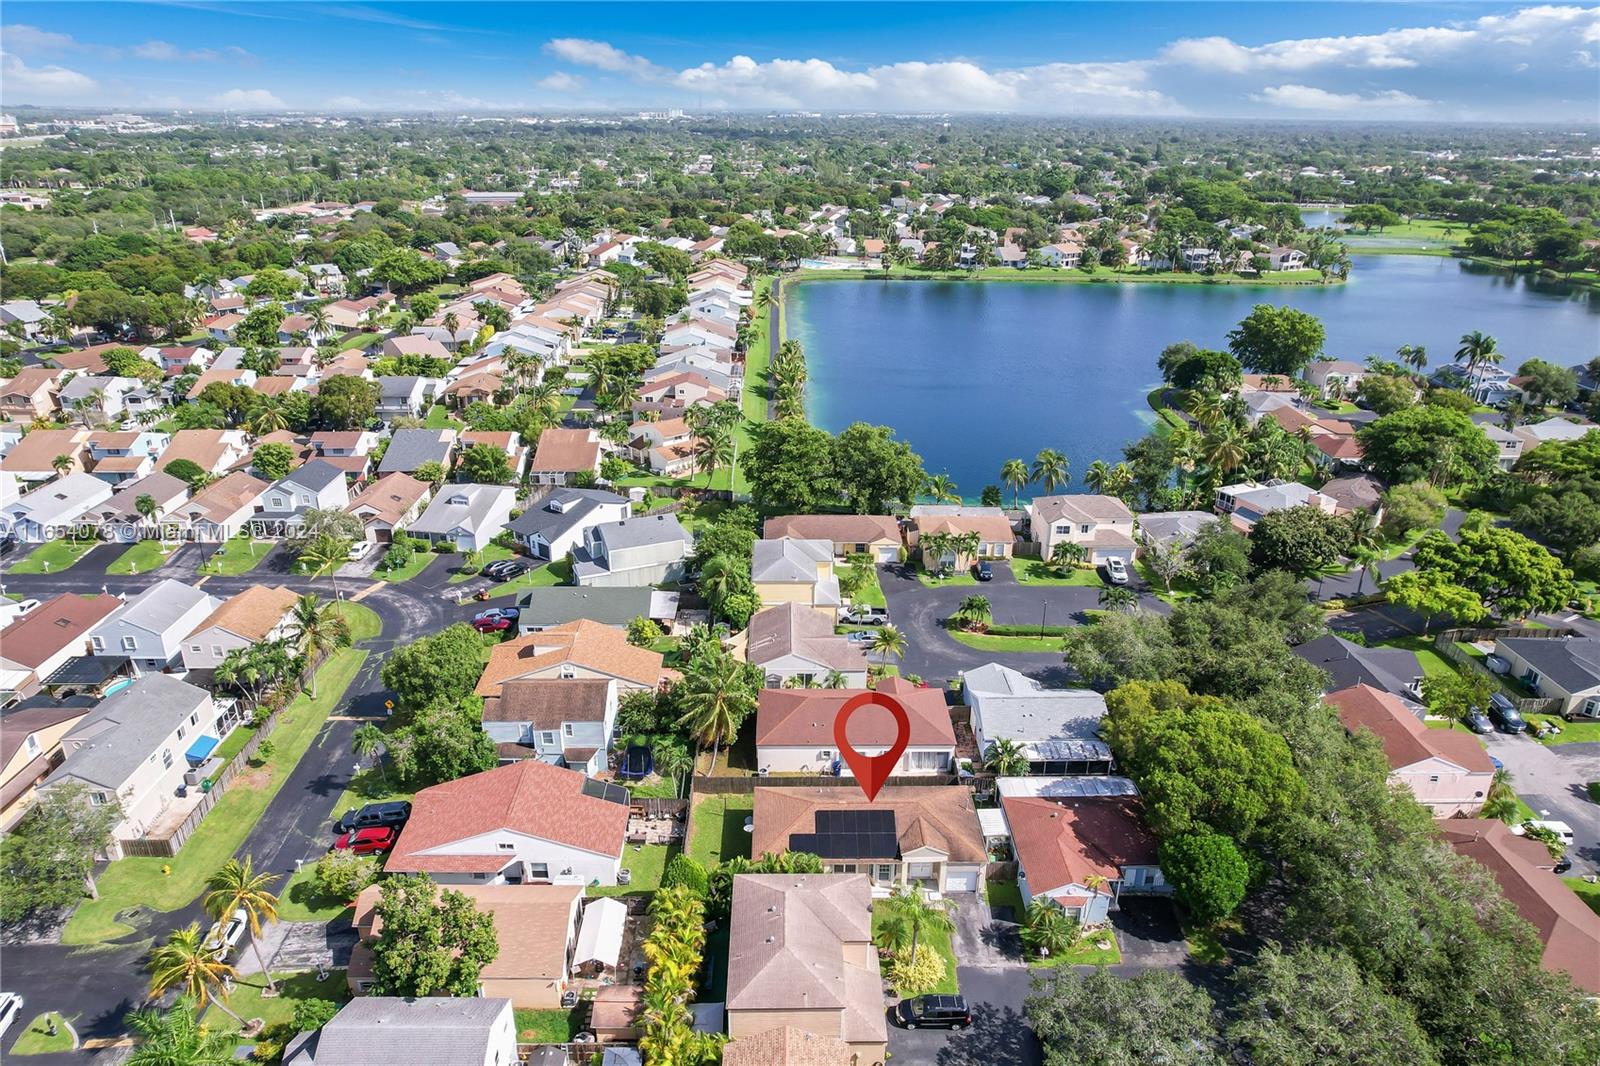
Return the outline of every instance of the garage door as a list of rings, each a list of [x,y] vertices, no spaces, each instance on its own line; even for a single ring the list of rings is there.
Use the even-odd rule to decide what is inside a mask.
[[[946,892],[976,892],[978,888],[979,871],[976,867],[958,868],[952,867],[947,870],[946,879]]]
[[[891,545],[883,545],[878,547],[878,561],[882,563],[892,563],[898,561],[898,549]]]

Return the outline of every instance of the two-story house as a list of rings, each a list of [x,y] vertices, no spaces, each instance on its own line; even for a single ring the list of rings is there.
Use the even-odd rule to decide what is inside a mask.
[[[1405,787],[1438,818],[1476,815],[1486,799],[1496,771],[1489,756],[1474,736],[1448,729],[1431,729],[1422,721],[1419,712],[1394,695],[1363,683],[1327,694],[1324,700],[1333,706],[1346,730],[1353,734],[1370,733],[1376,737],[1391,768],[1389,780]]]
[[[431,485],[400,472],[385,475],[370,483],[350,501],[345,510],[362,520],[368,540],[383,543],[392,542],[396,533],[402,531],[420,516],[431,492]]]
[[[31,422],[37,419],[49,419],[56,409],[55,395],[64,372],[56,368],[37,366],[21,368],[13,377],[0,381],[0,421]]]
[[[674,514],[658,514],[593,525],[584,531],[582,545],[574,550],[573,577],[576,584],[583,586],[644,586],[679,580],[685,572],[685,561],[693,546],[692,539]]]
[[[763,607],[792,602],[811,607],[831,619],[843,602],[839,581],[834,569],[834,550],[832,540],[781,538],[756,541],[753,546],[751,573],[756,593]]]
[[[250,523],[254,535],[258,537],[279,537],[291,534],[303,524],[306,513],[311,510],[344,510],[350,502],[346,475],[339,467],[320,459],[313,459],[270,486],[262,493],[258,502],[260,509],[251,516]]]
[[[1088,563],[1098,566],[1115,557],[1131,566],[1137,546],[1134,537],[1134,516],[1124,502],[1113,496],[1094,494],[1069,494],[1034,498],[1029,505],[1030,528],[1033,541],[1039,545],[1041,559],[1050,560],[1057,544],[1065,542],[1083,546]]]
[[[618,691],[615,679],[526,679],[503,682],[498,695],[483,699],[483,724],[486,733],[495,741],[502,762],[529,758],[560,759],[562,764],[591,776],[607,768],[618,703]]]
[[[1505,637],[1496,641],[1496,653],[1509,664],[1508,674],[1520,680],[1541,697],[1559,701],[1558,713],[1570,719],[1600,719],[1600,638],[1569,636],[1561,638]]]
[[[86,442],[90,473],[114,486],[145,477],[154,472],[158,460],[170,444],[168,433],[152,430],[123,431],[90,433]]]
[[[631,515],[628,499],[608,491],[595,489],[559,488],[512,520],[507,527],[526,552],[535,559],[553,560],[562,558],[582,544],[585,532],[594,525],[623,521]]]
[[[654,421],[641,421],[631,426],[632,438],[629,445],[629,455],[633,462],[663,477],[677,478],[691,475],[696,469],[698,440],[682,416]]]
[[[292,612],[300,597],[293,590],[280,586],[254,585],[224,601],[185,638],[181,654],[184,671],[215,670],[234,651],[284,638],[292,628]]]
[[[204,591],[173,579],[163,579],[125,603],[90,632],[90,646],[92,655],[125,657],[131,660],[137,674],[165,671],[180,665],[184,641],[222,602]]]

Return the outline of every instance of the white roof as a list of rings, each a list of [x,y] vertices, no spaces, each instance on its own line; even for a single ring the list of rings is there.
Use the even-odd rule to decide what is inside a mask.
[[[614,969],[619,960],[627,911],[626,905],[615,899],[607,897],[588,902],[583,911],[573,962],[575,968],[590,962],[597,962]]]
[[[1109,796],[1139,796],[1138,790],[1129,778],[1117,776],[1069,776],[1065,777],[1003,777],[996,780],[1001,797],[1043,797],[1047,798]]]
[[[1009,828],[1004,818],[1003,811],[999,808],[977,809],[978,819],[982,833],[986,838],[1009,837],[1010,833]]]

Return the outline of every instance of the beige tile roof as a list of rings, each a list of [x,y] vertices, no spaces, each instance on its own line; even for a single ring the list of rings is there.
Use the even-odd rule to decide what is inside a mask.
[[[852,1048],[838,1040],[791,1026],[782,1027],[732,1041],[723,1047],[722,1066],[857,1066],[858,1061]]]
[[[1036,498],[1033,502],[1034,511],[1045,521],[1052,522],[1062,518],[1081,523],[1118,522],[1133,523],[1133,514],[1123,501],[1113,496],[1093,494],[1066,494]]]
[[[215,471],[229,450],[223,430],[178,430],[173,434],[167,447],[157,461],[158,468],[162,469],[179,459],[188,459],[196,463],[207,472]]]
[[[401,520],[430,490],[429,484],[402,472],[391,472],[371,483],[349,502],[347,510],[355,513],[356,509],[369,508],[373,513],[371,518],[393,524]],[[341,465],[352,460],[365,464],[368,460],[364,457],[324,457],[324,461]]]
[[[234,471],[205,487],[179,508],[183,514],[197,520],[220,522],[231,517],[249,503],[256,499],[269,487],[268,483],[241,471]]]
[[[81,430],[48,430],[40,429],[28,432],[19,443],[13,446],[0,462],[0,469],[12,471],[40,471],[52,469],[52,460],[59,455],[65,454],[77,457],[88,435]]]
[[[1009,520],[1002,516],[974,515],[924,515],[913,519],[920,536],[939,533],[959,535],[975,531],[987,542],[1009,543],[1016,538]]]
[[[505,681],[530,675],[564,663],[570,663],[654,689],[668,674],[663,671],[662,654],[628,644],[625,633],[615,627],[580,619],[495,645],[475,690],[478,695],[495,696]]]
[[[480,912],[492,914],[499,950],[497,957],[482,970],[481,977],[491,980],[560,980],[566,976],[566,949],[573,936],[574,901],[584,894],[582,885],[444,885],[446,889],[466,895]],[[384,925],[375,910],[382,888],[375,883],[362,891],[356,901],[353,922],[364,941],[376,940]]]
[[[766,520],[763,532],[764,539],[796,538],[829,540],[838,543],[899,543],[901,539],[899,523],[892,515],[825,515],[796,515],[774,516]]]
[[[594,469],[599,459],[600,447],[591,430],[550,428],[543,431],[539,438],[532,469],[538,472],[571,472]]]
[[[961,863],[987,861],[987,851],[969,789],[959,786],[889,786],[882,789],[874,801],[868,802],[858,787],[842,785],[812,788],[757,787],[754,791],[754,821],[751,854],[786,852],[791,834],[815,832],[815,813],[820,810],[890,810],[895,814],[897,834],[903,834],[921,818],[947,841],[949,861]]]
[[[796,655],[832,669],[848,672],[866,671],[868,664],[865,653],[834,633],[834,626],[819,612],[808,605],[785,603],[758,612],[752,619],[747,631],[746,656],[748,662],[762,665],[788,655]]]
[[[298,594],[286,587],[255,585],[227,599],[191,632],[199,633],[216,626],[236,635],[254,641],[263,641],[298,601]]]

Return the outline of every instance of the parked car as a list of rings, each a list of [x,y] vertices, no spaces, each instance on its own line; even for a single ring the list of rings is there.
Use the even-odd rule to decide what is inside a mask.
[[[842,610],[839,617],[839,621],[844,624],[878,626],[887,624],[889,620],[889,613],[887,607],[882,607],[863,605],[853,605]]]
[[[367,557],[378,546],[372,541],[363,540],[354,542],[350,549],[348,557],[350,561],[358,561]]]
[[[977,581],[982,582],[987,582],[993,580],[993,569],[992,564],[986,561],[980,561],[976,564],[975,571],[975,576]]]
[[[219,959],[226,960],[231,953],[240,943],[248,926],[248,915],[244,908],[235,910],[225,923],[220,920],[212,926],[203,945],[205,950],[216,954]]]
[[[1523,719],[1520,713],[1507,697],[1499,693],[1495,693],[1490,697],[1488,716],[1498,730],[1505,733],[1516,734],[1525,732],[1528,728],[1527,722]]]
[[[1485,658],[1485,665],[1488,670],[1497,675],[1504,675],[1508,673],[1510,668],[1510,664],[1508,660],[1497,654],[1490,653]]]
[[[972,1016],[964,997],[957,995],[925,995],[902,1001],[896,1010],[896,1017],[902,1027],[908,1029],[929,1028],[964,1029],[972,1024]]]
[[[23,1000],[17,993],[0,993],[0,1036],[2,1038],[19,1015]]]
[[[1575,842],[1574,832],[1570,824],[1558,820],[1536,819],[1525,821],[1512,827],[1511,832],[1515,835],[1525,835],[1529,827],[1539,828],[1555,834],[1569,849]]]
[[[483,567],[481,573],[485,576],[495,580],[504,580],[528,571],[529,565],[521,559],[513,558],[494,560]]]
[[[872,634],[864,631],[857,630],[846,633],[845,638],[849,643],[863,646],[870,645],[872,641]]]
[[[515,626],[520,615],[519,608],[492,608],[475,614],[470,624],[480,633],[502,632]]]
[[[1469,710],[1463,719],[1463,724],[1471,731],[1478,734],[1486,734],[1494,732],[1494,727],[1491,721],[1479,710],[1475,708]]]
[[[400,828],[409,818],[413,804],[407,801],[394,801],[366,805],[360,808],[348,811],[335,822],[334,831],[338,834],[344,834],[357,829],[376,827]]]
[[[1111,557],[1106,560],[1105,567],[1108,578],[1113,585],[1126,585],[1129,581],[1129,572],[1126,564],[1120,557]]]
[[[370,827],[339,835],[334,844],[334,850],[350,850],[358,854],[373,854],[388,851],[393,847],[398,835],[395,829],[387,827]]]

